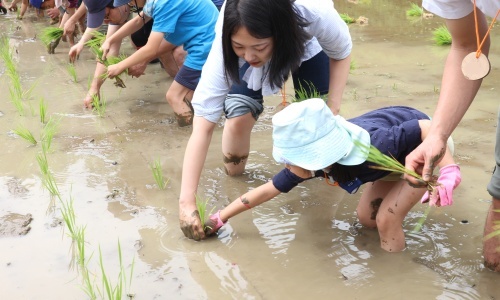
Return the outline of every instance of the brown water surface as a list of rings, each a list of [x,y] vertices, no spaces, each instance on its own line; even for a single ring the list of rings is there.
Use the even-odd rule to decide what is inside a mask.
[[[377,231],[357,227],[355,211],[359,194],[349,195],[318,180],[311,180],[265,204],[230,220],[217,237],[200,242],[185,239],[178,226],[178,203],[183,153],[192,128],[179,128],[164,95],[172,80],[157,64],[148,66],[147,74],[138,79],[126,78],[127,89],[116,88],[110,81],[104,84],[102,92],[108,103],[104,118],[84,109],[82,101],[95,66],[92,56],[86,48],[76,65],[78,82],[73,83],[66,69],[68,45],[62,42],[51,56],[35,36],[48,24],[48,19],[36,20],[31,11],[23,21],[17,21],[14,14],[0,15],[0,32],[9,35],[24,88],[35,85],[31,99],[25,102],[26,114],[21,117],[10,101],[4,64],[0,62],[0,159],[0,222],[16,221],[21,234],[0,237],[0,299],[87,299],[82,287],[82,275],[71,267],[71,241],[62,221],[60,200],[53,200],[43,187],[36,157],[41,151],[41,145],[31,146],[11,131],[21,125],[31,130],[38,139],[42,127],[39,121],[38,104],[42,97],[48,104],[48,113],[60,122],[47,159],[64,201],[72,197],[77,225],[85,226],[85,250],[91,277],[101,291],[102,276],[99,264],[99,248],[107,275],[115,285],[119,270],[118,240],[127,275],[134,260],[132,282],[126,291],[139,299],[491,299],[500,299],[499,275],[484,268],[481,251],[482,229],[490,198],[485,188],[493,167],[495,121],[498,105],[499,59],[499,27],[493,28],[492,69],[476,99],[453,136],[456,143],[456,159],[462,170],[463,181],[454,194],[455,203],[452,207],[431,208],[420,232],[412,232],[426,211],[427,205],[417,204],[404,221],[408,247],[403,253],[387,253],[380,249]],[[356,3],[338,0],[335,5],[340,12],[369,19],[366,24],[350,24],[354,47],[352,56],[356,66],[349,77],[341,113],[347,118],[382,106],[406,105],[415,107],[431,115],[436,105],[444,61],[449,47],[436,47],[431,40],[433,30],[444,22],[439,18],[411,20],[406,17],[407,0],[360,0]],[[216,128],[198,192],[210,200],[209,207],[221,208],[241,194],[266,182],[282,168],[272,158],[271,119],[281,98],[277,95],[266,99],[264,113],[255,126],[247,171],[242,177],[230,178],[224,174],[221,151],[221,126]],[[158,190],[148,164],[159,157],[164,175],[170,179],[165,190]],[[125,53],[133,53],[127,40],[123,46]]]

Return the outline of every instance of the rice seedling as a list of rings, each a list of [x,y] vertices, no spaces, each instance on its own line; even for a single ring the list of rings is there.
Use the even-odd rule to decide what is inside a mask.
[[[99,95],[95,94],[93,95],[92,96],[92,103],[93,111],[96,112],[98,116],[102,118],[103,117],[105,116],[106,108],[106,99],[102,96],[100,97]]]
[[[431,206],[427,206],[426,210],[425,211],[423,216],[418,220],[416,225],[414,227],[412,231],[412,232],[417,233],[422,229],[423,224],[426,220],[430,212]]]
[[[418,5],[414,3],[412,3],[411,2],[410,7],[407,11],[406,9],[406,15],[410,17],[422,17],[424,10],[423,12],[423,8]]]
[[[493,221],[493,231],[490,233],[484,236],[484,240],[487,240],[493,238],[499,238],[500,236],[500,221]],[[498,213],[500,213],[500,210],[493,210],[493,212]],[[500,248],[497,249],[497,252],[500,252]]]
[[[103,292],[99,290],[103,299],[104,297],[103,293],[104,291],[106,295],[108,300],[113,300],[111,299],[121,300],[127,287],[127,277],[123,263],[121,247],[119,240],[118,243],[118,254],[120,271],[118,275],[118,279],[116,285],[114,288],[110,281],[104,267],[102,253],[100,246],[99,247],[99,263],[101,271],[103,289]],[[135,257],[132,262],[130,274],[129,287],[131,284],[133,270],[135,262]]]
[[[39,165],[40,170],[42,175],[42,182],[43,186],[47,189],[52,196],[56,196],[59,197],[60,195],[57,185],[53,176],[49,169],[45,150],[41,153],[37,154],[36,159]]]
[[[350,71],[353,71],[358,68],[357,67],[356,61],[352,60],[350,62]]]
[[[160,160],[159,158],[150,163],[149,165],[151,170],[152,170],[153,176],[157,185],[160,190],[164,190],[169,181],[169,179],[165,180],[164,178]]]
[[[93,31],[92,34],[92,38],[85,43],[85,46],[92,48],[100,48],[103,43],[104,43],[106,37],[107,36],[99,31]]]
[[[34,137],[30,130],[25,127],[21,125],[19,125],[17,129],[13,130],[14,133],[20,137],[27,141],[33,145],[37,145],[37,141]]]
[[[347,13],[340,13],[340,16],[345,23],[347,24],[351,24],[356,22],[356,20],[348,15]]]
[[[450,45],[452,42],[451,34],[450,33],[446,26],[442,25],[435,30],[433,32],[433,40],[438,46]]]
[[[199,215],[202,225],[203,229],[206,230],[207,228],[210,229],[209,226],[206,226],[206,221],[208,216],[210,216],[215,208],[213,206],[209,213],[208,211],[207,213],[207,206],[209,199],[203,199],[198,196],[199,195],[195,195],[196,201],[196,205]]]
[[[293,102],[301,102],[301,101],[313,98],[318,98],[322,99],[326,101],[326,99],[327,95],[321,95],[317,90],[313,84],[312,82],[308,82],[307,84],[306,82],[306,88],[304,85],[300,84],[298,89],[295,89],[295,96],[292,101]]]
[[[47,108],[47,104],[43,98],[41,98],[39,102],[39,108],[40,120],[42,124],[45,124],[46,122]]]
[[[69,63],[67,66],[67,70],[71,77],[74,83],[75,81],[75,84],[78,80],[77,79],[76,69],[73,63]]]
[[[81,272],[83,279],[83,284],[84,284],[82,288],[88,297],[88,299],[95,300],[93,299],[97,299],[97,295],[94,290],[94,282],[91,280],[89,271],[87,268],[83,268],[83,270],[81,270]]]
[[[50,150],[51,143],[54,135],[57,131],[57,127],[59,123],[59,120],[56,120],[51,117],[45,125],[42,131],[41,136],[42,146],[44,151],[47,152]]]
[[[417,173],[408,169],[402,164],[394,158],[384,154],[372,145],[368,146],[358,141],[354,141],[355,145],[361,149],[364,153],[368,155],[366,160],[374,164],[369,166],[370,168],[402,174],[407,174],[414,177],[420,181],[424,182],[422,177]],[[433,176],[430,181],[426,182],[427,189],[431,195],[439,184],[437,181],[437,176]]]
[[[63,29],[58,27],[45,27],[42,31],[40,35],[40,39],[45,46],[49,46],[48,45],[55,40],[60,40],[63,35]]]

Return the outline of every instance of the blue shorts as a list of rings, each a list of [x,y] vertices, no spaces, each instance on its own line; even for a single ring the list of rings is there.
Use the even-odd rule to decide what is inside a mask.
[[[201,70],[197,70],[184,66],[182,66],[177,74],[174,79],[177,82],[187,88],[194,91],[196,88],[198,83],[201,76]]]
[[[295,97],[298,97],[297,90],[301,89],[308,94],[313,94],[313,90],[321,95],[327,95],[329,91],[329,57],[322,51],[314,57],[302,63],[296,71],[292,73],[293,84],[296,91]],[[263,96],[261,90],[255,91],[247,88],[247,84],[242,78],[250,64],[246,63],[239,69],[240,80],[240,84],[233,84],[224,103],[224,111],[227,118],[233,118],[251,112],[256,121],[263,110]]]

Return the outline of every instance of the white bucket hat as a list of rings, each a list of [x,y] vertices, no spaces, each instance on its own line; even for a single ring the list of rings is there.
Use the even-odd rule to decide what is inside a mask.
[[[274,116],[272,120],[273,126],[273,156],[276,161],[282,163],[290,163],[308,170],[319,170],[327,167],[337,162],[343,165],[358,165],[366,161],[367,153],[354,144],[355,140],[369,147],[370,143],[370,137],[367,131],[339,116],[334,116],[330,109],[322,99],[314,98],[291,104]]]

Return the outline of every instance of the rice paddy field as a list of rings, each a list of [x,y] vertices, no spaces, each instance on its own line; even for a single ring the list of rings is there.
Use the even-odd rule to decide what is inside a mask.
[[[438,208],[417,204],[404,221],[407,247],[402,253],[387,253],[381,249],[378,232],[357,226],[355,209],[360,194],[349,195],[319,179],[311,180],[265,204],[230,220],[215,237],[199,242],[188,240],[179,228],[178,205],[184,148],[191,132],[191,127],[178,128],[173,112],[165,99],[165,93],[172,80],[158,64],[149,65],[144,76],[137,78],[124,77],[126,88],[121,89],[108,80],[100,91],[106,103],[94,111],[83,108],[83,99],[95,67],[95,58],[87,48],[73,67],[68,64],[68,43],[61,42],[51,55],[38,37],[51,19],[35,17],[34,11],[29,11],[23,20],[16,20],[15,12],[0,16],[1,44],[12,50],[0,52],[0,214],[0,299],[364,299],[500,299],[499,275],[484,268],[482,256],[482,231],[490,197],[485,189],[494,165],[493,155],[500,73],[500,35],[498,25],[492,29],[491,70],[474,102],[454,134],[456,159],[462,170],[462,182],[455,192],[453,206]],[[405,105],[417,108],[431,115],[438,99],[444,62],[449,48],[448,44],[438,45],[433,32],[445,23],[440,17],[409,16],[410,2],[399,0],[339,0],[334,2],[337,10],[353,19],[349,26],[354,44],[350,77],[345,92],[341,113],[346,119],[386,105]],[[215,132],[203,172],[199,191],[209,210],[221,208],[247,191],[266,182],[283,167],[272,159],[271,119],[282,95],[265,98],[265,111],[255,126],[247,171],[240,177],[227,177],[223,170],[221,150],[222,119]],[[121,48],[126,55],[134,52],[127,38]],[[291,83],[286,86],[291,100]]]

